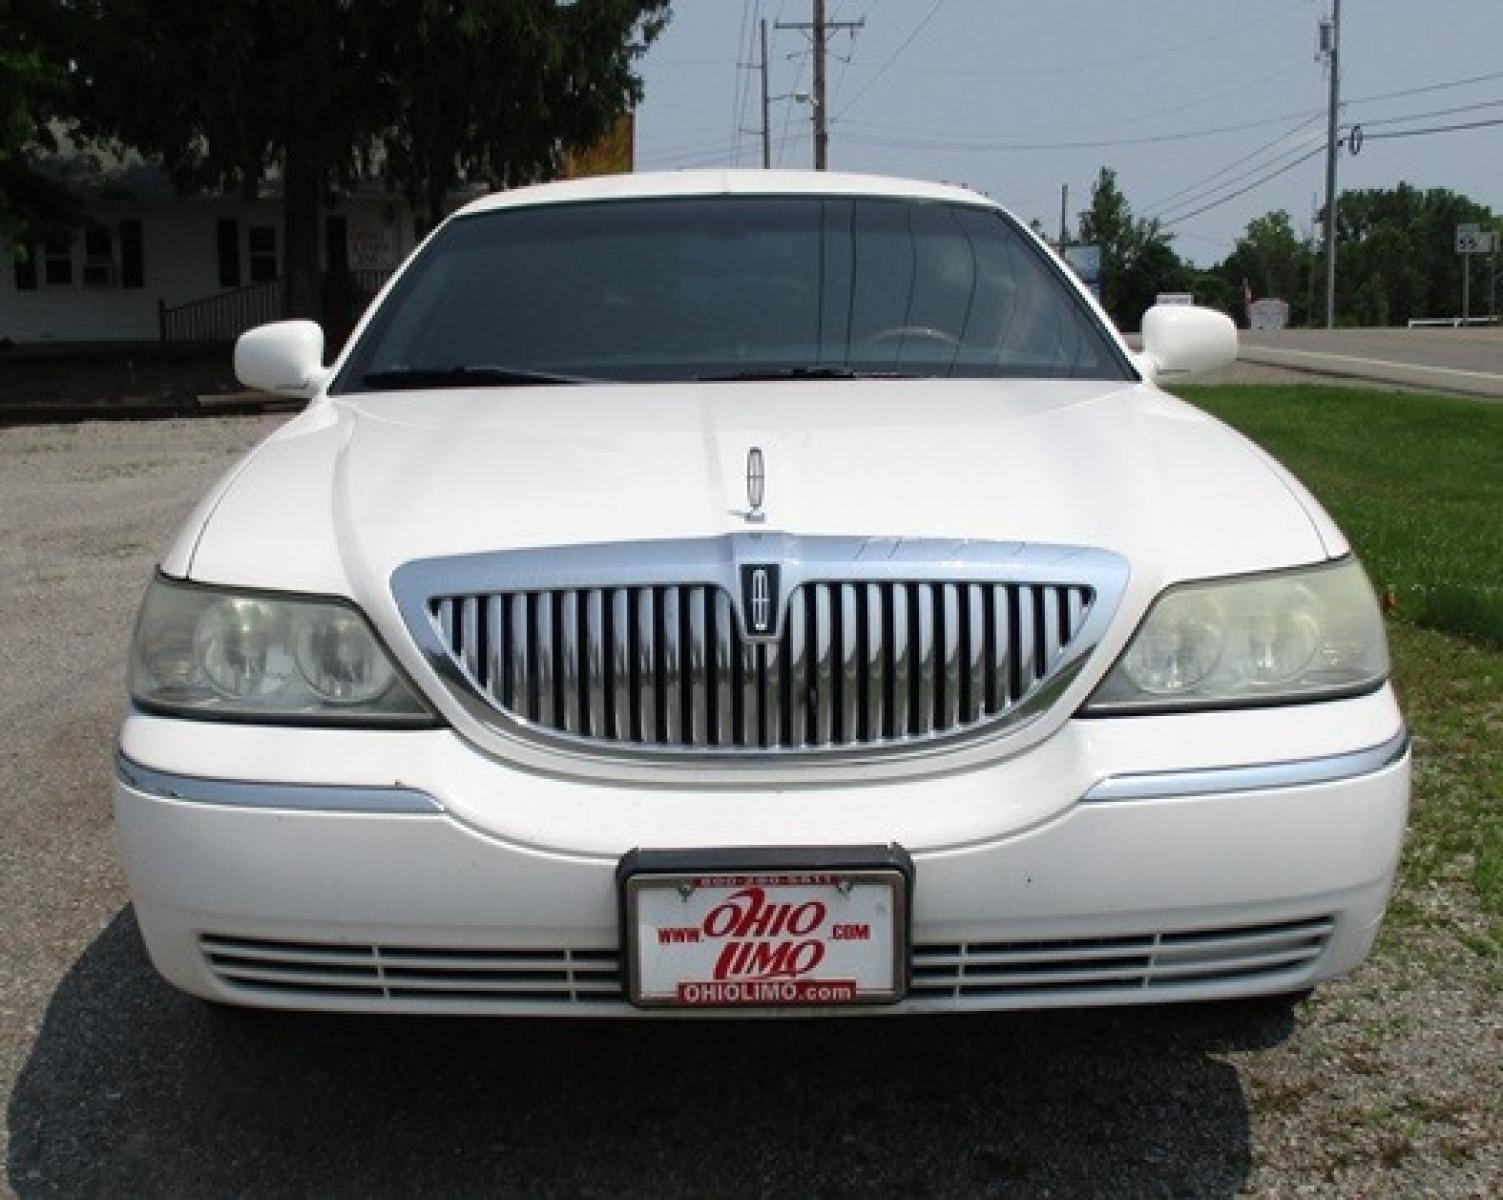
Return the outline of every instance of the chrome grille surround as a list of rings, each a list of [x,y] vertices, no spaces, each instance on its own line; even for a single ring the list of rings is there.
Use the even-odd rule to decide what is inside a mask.
[[[752,533],[713,538],[544,548],[413,562],[395,571],[391,585],[405,624],[431,668],[467,710],[489,728],[536,744],[596,755],[663,762],[709,758],[745,762],[900,754],[997,734],[1042,714],[1074,678],[1112,620],[1128,575],[1126,561],[1106,551],[1025,543],[834,537]],[[742,590],[743,572],[770,566],[777,623],[765,636],[750,635]]]

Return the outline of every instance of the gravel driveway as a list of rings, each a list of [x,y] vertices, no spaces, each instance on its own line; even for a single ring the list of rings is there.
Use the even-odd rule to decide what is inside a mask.
[[[1441,933],[1386,946],[1372,964],[1299,1006],[1242,1004],[915,1020],[647,1024],[280,1016],[215,1010],[168,990],[146,965],[115,857],[107,792],[129,622],[156,555],[205,486],[280,418],[236,418],[0,430],[0,918],[0,1092],[5,1096],[5,1181],[16,1194],[460,1194],[1225,1196],[1230,1195],[1495,1196],[1503,1192],[1503,1018],[1481,961]],[[1459,901],[1440,891],[1426,902],[1443,908]]]

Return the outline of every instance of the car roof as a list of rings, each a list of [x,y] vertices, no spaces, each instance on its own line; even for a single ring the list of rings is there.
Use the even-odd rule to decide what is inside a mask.
[[[772,170],[688,170],[671,172],[619,174],[547,183],[494,193],[465,205],[456,215],[536,205],[626,199],[642,199],[720,195],[776,195],[855,196],[952,202],[998,209],[994,201],[966,188],[924,181],[872,175],[810,171]]]

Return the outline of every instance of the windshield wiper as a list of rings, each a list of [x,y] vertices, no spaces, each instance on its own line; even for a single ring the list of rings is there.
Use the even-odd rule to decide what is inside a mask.
[[[359,377],[359,387],[377,390],[395,390],[462,387],[553,385],[567,385],[600,382],[584,377],[502,366],[479,365],[437,368],[425,367],[405,367],[369,372]]]
[[[867,370],[832,364],[752,368],[736,372],[699,375],[694,377],[696,382],[758,381],[840,379],[911,379],[917,377],[910,373],[884,370]]]

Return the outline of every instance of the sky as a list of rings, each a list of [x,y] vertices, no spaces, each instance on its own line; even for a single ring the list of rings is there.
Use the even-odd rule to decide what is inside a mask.
[[[1159,217],[1182,255],[1205,267],[1225,257],[1252,217],[1283,208],[1305,234],[1324,195],[1327,75],[1316,58],[1317,26],[1333,0],[826,0],[829,20],[864,20],[862,29],[832,34],[829,64],[830,168],[963,183],[1058,234],[1061,186],[1068,185],[1071,233],[1101,166],[1111,166],[1136,216]],[[1503,0],[1345,0],[1342,6],[1342,122],[1364,128],[1360,153],[1341,155],[1339,187],[1445,186],[1503,212]],[[640,62],[646,95],[636,117],[638,170],[761,165],[757,21],[769,20],[771,130],[774,166],[808,167],[812,158],[810,106],[789,96],[811,88],[808,35],[773,24],[810,20],[811,0],[675,0],[670,26]],[[1404,138],[1380,135],[1483,120],[1499,125]]]

